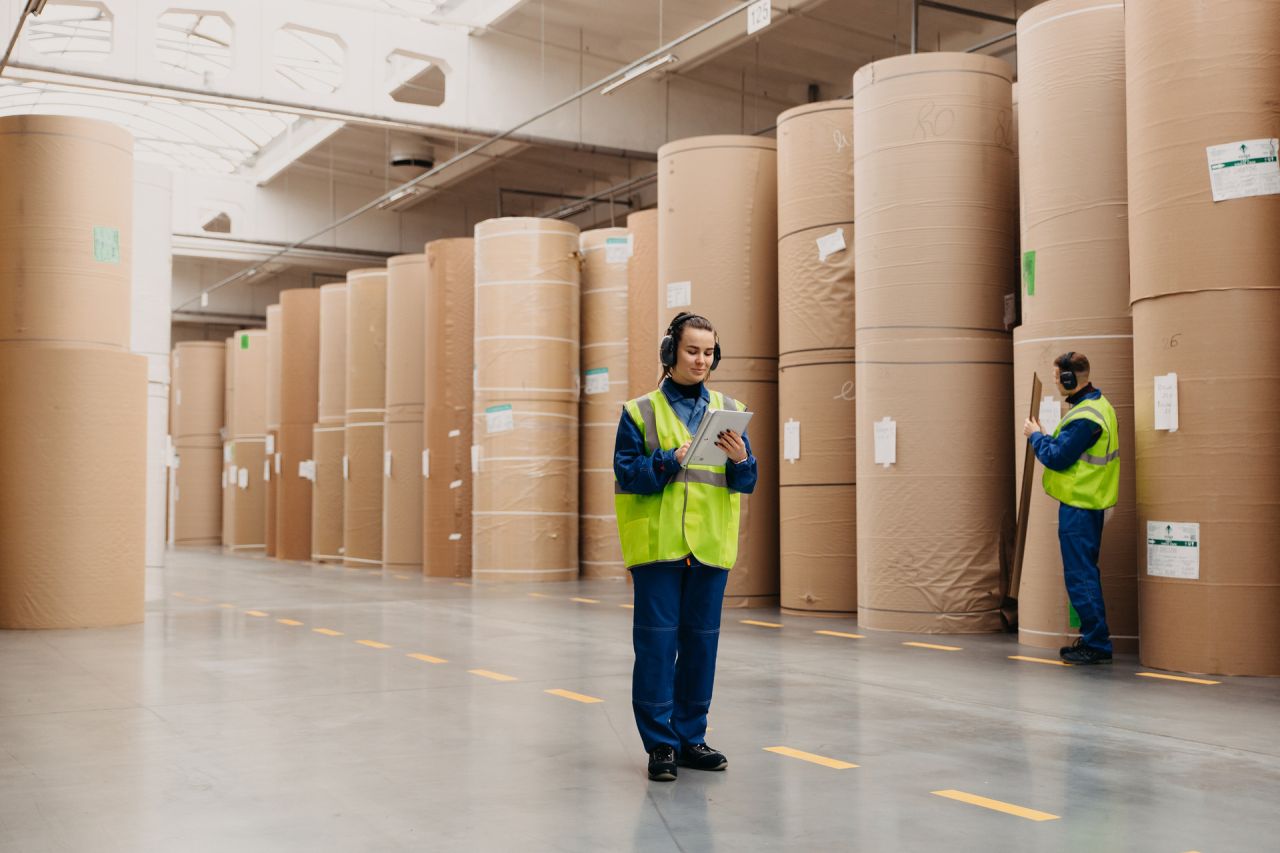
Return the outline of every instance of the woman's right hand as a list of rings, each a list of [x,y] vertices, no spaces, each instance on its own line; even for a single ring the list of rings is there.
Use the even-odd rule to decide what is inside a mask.
[[[678,463],[683,464],[686,455],[690,447],[691,442],[687,442],[675,451],[675,458]]]

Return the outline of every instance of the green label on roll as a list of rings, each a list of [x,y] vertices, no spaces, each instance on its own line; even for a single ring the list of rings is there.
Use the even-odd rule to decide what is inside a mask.
[[[118,228],[95,226],[93,230],[94,252],[94,258],[96,262],[116,264],[120,263],[120,237]]]
[[[1036,252],[1035,250],[1023,252],[1022,261],[1022,278],[1024,286],[1024,291],[1026,296],[1033,296],[1035,292]]]
[[[1074,606],[1069,603],[1068,605],[1069,611],[1069,627],[1074,628],[1080,628],[1081,626],[1080,618],[1077,611],[1075,610]]]
[[[240,337],[240,348],[245,350],[249,349],[250,344],[249,341],[250,340],[247,334],[242,334]]]

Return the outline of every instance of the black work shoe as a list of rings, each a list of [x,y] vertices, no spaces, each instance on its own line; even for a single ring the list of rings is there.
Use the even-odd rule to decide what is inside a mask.
[[[1062,661],[1075,665],[1084,665],[1107,664],[1112,662],[1112,654],[1086,645],[1081,641],[1077,641],[1073,646],[1060,650],[1060,657]]]
[[[714,771],[724,770],[727,766],[727,759],[723,754],[703,743],[692,745],[682,750],[679,759],[680,766],[688,767],[699,770]]]
[[[662,781],[675,781],[677,777],[677,769],[675,749],[669,745],[660,745],[649,754],[648,769],[649,780]]]

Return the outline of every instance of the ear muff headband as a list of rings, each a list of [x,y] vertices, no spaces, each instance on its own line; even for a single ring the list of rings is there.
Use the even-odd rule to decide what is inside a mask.
[[[1078,378],[1070,366],[1071,360],[1075,353],[1072,351],[1060,356],[1056,363],[1059,369],[1059,379],[1064,389],[1069,390],[1074,390],[1078,385]]]
[[[705,320],[699,315],[681,312],[672,321],[660,345],[660,361],[663,366],[669,369],[674,368],[677,358],[677,347],[683,327],[689,320],[698,317]],[[710,370],[715,372],[721,360],[721,348],[717,337]]]

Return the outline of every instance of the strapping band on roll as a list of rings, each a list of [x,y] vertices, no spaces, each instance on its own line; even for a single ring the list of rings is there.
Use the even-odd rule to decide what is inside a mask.
[[[628,346],[628,341],[624,340],[622,341],[617,341],[601,342],[589,344],[584,344],[580,347],[583,349],[587,349],[599,347],[614,346]]]
[[[485,456],[484,462],[507,461],[554,461],[577,462],[579,458],[576,456],[505,456],[501,457],[495,456]]]
[[[614,288],[598,288],[582,291],[583,296],[585,296],[600,293],[627,293],[629,288],[621,287],[622,288],[616,287]]]
[[[910,77],[938,74],[972,74],[993,77],[1002,81],[1008,82],[1010,78],[1003,74],[998,74],[993,72],[974,69],[948,68],[939,68],[925,71],[907,72],[883,78],[876,78],[873,73],[868,75],[873,78],[865,85],[854,92],[854,101],[857,105],[857,94],[873,85]]]
[[[529,335],[499,335],[497,336],[489,336],[477,337],[473,340],[477,342],[486,341],[504,341],[533,340],[559,342],[570,344],[577,344],[578,340],[551,336]]]
[[[473,510],[473,516],[518,517],[564,517],[575,518],[579,514],[575,512],[520,511],[487,511]]]
[[[482,242],[489,239],[511,236],[522,236],[545,235],[559,236],[572,240],[576,248],[580,234],[568,230],[550,229],[531,229],[529,230],[518,230],[489,233],[475,236],[475,242]]]
[[[311,556],[311,561],[341,561],[344,557],[337,555],[313,554]]]
[[[567,572],[577,573],[578,569],[576,566],[571,568],[535,569],[472,569],[472,574],[555,574]]]
[[[1093,340],[1111,340],[1115,339],[1124,340],[1132,340],[1134,336],[1131,334],[1118,334],[1114,335],[1091,335],[1059,337],[1048,337],[1015,341],[1014,346],[1021,346],[1038,343],[1068,341]]]
[[[1118,9],[1124,10],[1124,3],[1112,3],[1114,4],[1102,5],[1089,8],[1076,10],[1059,14],[1038,22],[1028,27],[1024,30],[1018,33],[1018,37],[1024,37],[1039,28],[1050,23],[1088,13]]]
[[[580,282],[575,280],[554,279],[542,280],[533,279],[535,280],[504,280],[477,282],[475,287],[514,286],[534,286],[539,285],[562,286],[572,286],[576,287],[580,286]]]
[[[265,446],[266,436],[235,436],[231,443],[263,443]]]
[[[313,427],[313,432],[317,433],[330,432],[340,432],[345,431],[346,427],[345,426],[323,427],[317,426]]]
[[[580,562],[587,565],[623,566],[626,564],[622,561],[596,561],[582,559]]]
[[[345,561],[373,565],[382,565],[383,561],[351,557],[345,555],[342,559]]]
[[[909,366],[944,365],[995,365],[1012,366],[1012,361],[959,360],[955,361],[884,361],[862,360],[858,363],[865,365],[886,365]]]
[[[386,425],[382,422],[357,422],[355,423],[347,424],[344,429],[363,427],[376,427],[381,428]]]
[[[580,389],[576,388],[511,387],[477,386],[474,391],[481,392],[501,392],[506,394],[510,394],[523,392],[554,393],[558,394],[567,393],[576,395]]]
[[[345,410],[347,415],[354,414],[385,414],[386,410],[385,408],[358,408],[354,409],[349,409]]]

